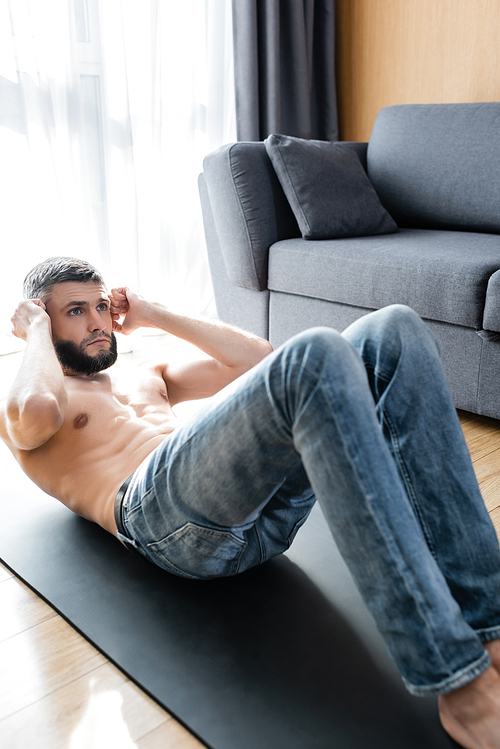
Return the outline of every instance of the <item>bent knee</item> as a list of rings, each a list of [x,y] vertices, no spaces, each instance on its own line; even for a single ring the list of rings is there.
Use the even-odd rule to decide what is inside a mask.
[[[337,347],[342,348],[345,346],[346,342],[338,331],[332,328],[324,326],[318,326],[306,330],[292,337],[287,343],[293,346],[304,346],[316,348],[321,348],[325,347],[330,350]]]
[[[406,305],[400,304],[393,304],[382,308],[372,313],[373,317],[384,321],[387,325],[398,326],[402,325],[419,326],[423,325],[423,322],[421,318],[413,309]]]
[[[290,355],[292,359],[303,364],[307,362],[310,366],[319,371],[325,362],[335,360],[340,366],[340,361],[351,367],[356,363],[352,359],[359,359],[358,355],[350,342],[341,335],[337,330],[327,327],[314,327],[300,333],[288,340],[285,346],[285,355]]]
[[[393,304],[372,312],[356,321],[365,332],[365,334],[378,335],[387,335],[391,338],[400,337],[405,340],[410,336],[421,334],[425,336],[429,336],[430,332],[420,316],[411,308],[402,304]],[[356,328],[356,323],[351,327]]]
[[[416,312],[408,306],[400,304],[394,304],[370,313],[359,319],[348,328],[343,334],[353,345],[364,360],[372,356],[374,351],[378,352],[377,357],[383,352],[391,354],[398,357],[403,349],[419,351],[430,350],[439,352],[435,338],[428,327]]]

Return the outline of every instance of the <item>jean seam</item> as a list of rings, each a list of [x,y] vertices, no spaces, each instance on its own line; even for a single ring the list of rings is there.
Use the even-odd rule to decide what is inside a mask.
[[[394,451],[394,457],[400,469],[404,482],[408,498],[422,530],[423,535],[430,552],[437,562],[437,556],[431,534],[420,508],[418,501],[418,495],[414,488],[410,473],[408,469],[400,448],[398,432],[382,402],[385,396],[387,398],[388,389],[386,387],[377,404],[377,410],[380,415],[379,421],[386,424]],[[372,365],[373,372],[375,377],[384,381],[388,386],[396,376],[400,367],[404,352],[405,344],[404,339],[401,344],[401,351],[396,368],[393,370],[392,374],[386,374]]]
[[[142,510],[143,504],[148,496],[153,493],[155,495],[155,490],[153,486],[143,493],[141,493],[140,500],[134,507],[125,506],[126,514],[124,517],[124,524],[128,531],[126,523],[133,522],[135,516]]]
[[[259,546],[259,563],[263,563],[265,556],[264,548],[262,542],[261,536],[257,523],[255,523],[253,527],[255,531],[257,538]]]
[[[391,443],[393,447],[396,459],[401,471],[408,496],[413,510],[417,518],[429,550],[437,562],[437,557],[431,534],[420,508],[418,500],[418,496],[414,488],[410,473],[407,467],[400,449],[399,441],[397,431],[390,418],[382,407],[381,411],[384,415],[384,419],[391,437]]]

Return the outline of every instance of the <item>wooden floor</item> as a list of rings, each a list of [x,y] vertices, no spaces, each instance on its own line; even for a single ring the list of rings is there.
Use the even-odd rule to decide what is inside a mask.
[[[127,748],[155,749],[194,749],[203,745],[132,683],[36,595],[27,588],[5,568],[0,565],[0,746],[4,749],[66,749]],[[460,417],[486,504],[497,529],[500,533],[500,422],[460,412]]]

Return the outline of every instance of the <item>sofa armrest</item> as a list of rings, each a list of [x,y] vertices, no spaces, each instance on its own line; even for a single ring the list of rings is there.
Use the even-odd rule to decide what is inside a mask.
[[[269,290],[259,291],[238,286],[230,281],[227,272],[214,222],[204,173],[200,173],[198,181],[209,265],[215,299],[217,315],[219,319],[243,329],[254,333],[263,338],[268,338],[269,332]]]
[[[490,275],[488,282],[483,317],[483,330],[500,333],[500,269]],[[500,238],[499,240],[499,250],[500,248]]]
[[[214,223],[229,279],[232,283],[245,288],[261,291],[267,288],[268,251],[271,244],[279,240],[300,236],[297,223],[268,157],[264,144],[260,142],[241,142],[226,145],[206,156],[204,162],[204,172]]]

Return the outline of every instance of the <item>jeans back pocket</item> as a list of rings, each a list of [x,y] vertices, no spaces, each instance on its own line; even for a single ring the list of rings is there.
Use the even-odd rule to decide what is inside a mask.
[[[192,523],[187,523],[160,541],[148,544],[148,555],[160,566],[180,576],[198,579],[203,579],[228,576],[237,574],[242,555],[248,543],[239,538],[229,531],[211,529]]]

